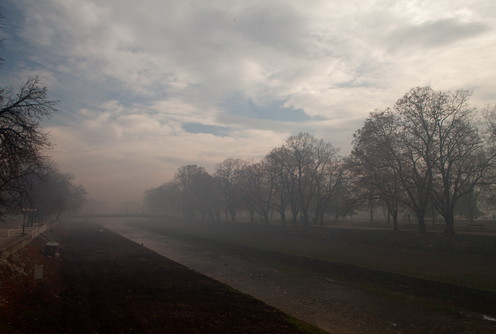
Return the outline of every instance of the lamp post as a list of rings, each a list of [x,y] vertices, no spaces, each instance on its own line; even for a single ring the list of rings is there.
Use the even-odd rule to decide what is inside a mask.
[[[22,231],[21,235],[24,236],[25,234],[25,229],[26,213],[27,213],[29,209],[25,208],[22,208],[21,210],[23,213],[23,218]]]
[[[34,208],[33,210],[32,208],[31,215],[31,228],[36,222],[36,226],[38,226],[38,218],[37,213],[38,209]]]

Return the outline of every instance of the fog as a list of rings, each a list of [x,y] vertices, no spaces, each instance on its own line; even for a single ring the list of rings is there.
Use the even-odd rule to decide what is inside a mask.
[[[83,294],[57,291],[47,297],[66,302],[75,296],[85,298],[83,286],[99,275],[127,275],[127,284],[145,287],[155,273],[140,277],[132,269],[166,257],[331,333],[441,333],[494,332],[496,315],[496,205],[494,184],[496,169],[496,2],[491,0],[462,1],[378,0],[323,1],[277,0],[230,1],[88,0],[58,1],[5,0],[0,6],[0,158],[0,219],[9,220],[1,232],[5,246],[13,239],[29,240],[31,231],[46,231],[44,238],[78,241],[70,251],[50,260],[30,249],[42,261],[67,261],[74,270],[70,273]],[[73,303],[89,310],[106,302],[103,291],[98,302]],[[143,291],[125,286],[127,301]],[[173,279],[186,284],[173,275],[157,281],[159,289]],[[105,317],[95,312],[95,329]],[[48,264],[47,270],[65,270]],[[90,248],[99,241],[97,252]],[[109,245],[121,245],[108,252]]]

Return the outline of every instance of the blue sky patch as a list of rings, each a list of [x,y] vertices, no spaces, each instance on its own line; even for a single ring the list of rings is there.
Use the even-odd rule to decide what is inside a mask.
[[[229,128],[220,126],[207,125],[199,123],[185,123],[181,126],[186,132],[193,133],[202,133],[211,134],[217,136],[224,137],[228,135],[229,133]]]
[[[297,109],[285,106],[286,100],[275,100],[265,105],[256,104],[253,99],[244,97],[239,94],[233,94],[233,95],[224,100],[223,106],[226,111],[232,114],[250,118],[272,120],[272,121],[293,122],[304,122],[314,120],[323,120],[323,117],[312,117],[305,113],[304,109]]]

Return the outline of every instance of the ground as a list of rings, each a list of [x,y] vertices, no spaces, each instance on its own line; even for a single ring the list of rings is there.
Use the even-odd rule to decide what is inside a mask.
[[[492,236],[460,235],[452,238],[439,233],[423,235],[413,232],[396,232],[389,230],[362,230],[327,227],[313,227],[243,224],[185,223],[163,218],[157,219],[120,219],[116,222],[122,225],[121,233],[163,254],[258,298],[286,312],[334,333],[496,333],[496,323],[484,319],[484,315],[493,317],[496,313],[495,276],[496,239]],[[98,220],[112,228],[111,218]]]
[[[91,223],[79,224],[61,224],[32,242],[29,246],[13,255],[1,267],[0,333],[253,333],[310,333],[319,331],[249,296],[240,293],[222,284],[163,257],[116,234]],[[43,244],[54,240],[61,243],[60,256],[48,257],[43,254]],[[34,282],[33,265],[44,265],[44,280]]]
[[[208,249],[211,257],[227,254],[228,257],[244,258],[269,269],[236,268],[236,280],[255,274],[266,285],[261,294],[274,293],[281,303],[291,304],[288,293],[299,292],[298,303],[305,297],[316,300],[324,298],[324,289],[332,295],[324,300],[329,321],[328,332],[336,333],[496,333],[496,322],[483,319],[483,315],[495,316],[496,312],[495,268],[495,238],[446,238],[439,235],[420,236],[413,233],[401,233],[316,229],[304,231],[297,228],[282,229],[276,226],[222,225],[169,225],[161,218],[148,224],[142,219],[134,223],[156,235],[165,234],[194,245],[192,252]],[[304,324],[271,307],[146,249],[140,242],[134,243],[91,222],[58,225],[0,265],[0,333],[294,333],[319,332],[315,328]],[[43,254],[44,243],[53,240],[61,242],[60,256],[48,257]],[[32,267],[41,264],[45,266],[45,279],[34,283]],[[233,265],[224,258],[207,259],[220,271]],[[386,270],[375,270],[371,267],[390,268],[399,267],[401,274]],[[368,268],[352,262],[359,258],[368,262]],[[440,281],[439,273],[446,273],[446,281],[464,284],[452,284]],[[433,268],[445,262],[451,265],[437,272]],[[420,273],[422,278],[404,275],[410,271]],[[282,283],[289,283],[289,290],[282,290]],[[428,279],[428,272],[436,276],[436,280]]]

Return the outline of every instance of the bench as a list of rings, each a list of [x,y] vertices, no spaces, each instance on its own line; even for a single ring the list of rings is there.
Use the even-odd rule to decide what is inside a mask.
[[[484,224],[477,224],[473,223],[475,224],[470,224],[466,226],[466,229],[470,231],[480,231],[484,230]]]

